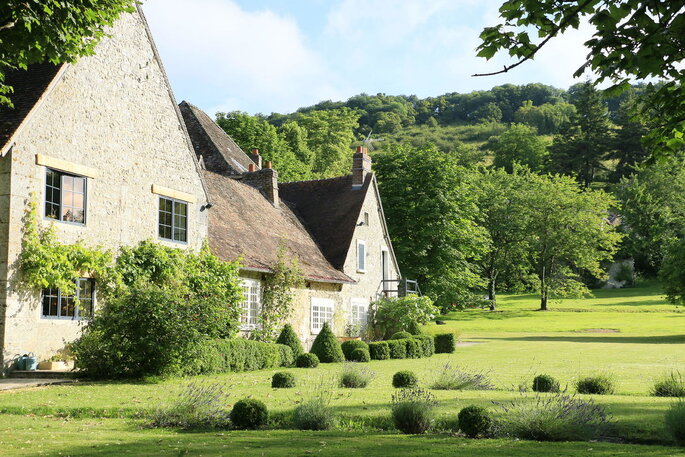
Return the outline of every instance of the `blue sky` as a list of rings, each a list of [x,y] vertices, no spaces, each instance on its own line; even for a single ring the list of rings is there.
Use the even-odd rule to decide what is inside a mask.
[[[586,51],[581,44],[591,35],[587,25],[551,42],[533,62],[522,65],[514,73],[484,78],[470,77],[472,73],[495,70],[510,62],[504,55],[488,62],[474,55],[482,27],[498,23],[497,9],[503,0],[147,0],[143,6],[178,101],[186,100],[202,108],[212,115],[218,111],[242,110],[251,113],[287,112],[327,99],[342,100],[359,93],[414,94],[422,97],[484,89],[501,84],[539,82],[565,88],[574,83],[572,72],[582,64]]]

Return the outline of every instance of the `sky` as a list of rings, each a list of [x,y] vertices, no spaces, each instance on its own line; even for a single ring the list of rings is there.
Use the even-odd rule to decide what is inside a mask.
[[[582,43],[591,37],[591,28],[585,25],[551,41],[532,62],[528,62],[509,73],[492,77],[471,77],[475,73],[494,71],[513,61],[504,54],[488,61],[475,55],[482,28],[499,23],[497,11],[503,0],[146,0],[143,7],[177,99],[195,104],[210,114],[238,110],[250,113],[288,113],[323,100],[344,100],[358,93],[399,95],[436,96],[451,92],[469,92],[507,83],[522,84],[538,82],[564,88],[581,81],[571,76],[588,54]]]

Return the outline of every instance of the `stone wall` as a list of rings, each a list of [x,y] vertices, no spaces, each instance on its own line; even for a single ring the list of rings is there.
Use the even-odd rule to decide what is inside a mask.
[[[45,224],[54,223],[60,241],[71,243],[81,240],[87,245],[99,245],[113,249],[148,239],[176,247],[199,248],[207,236],[207,213],[201,209],[206,199],[192,148],[177,115],[177,108],[141,17],[138,13],[122,17],[115,25],[111,39],[105,39],[97,46],[95,55],[83,58],[65,70],[61,80],[17,136],[12,154],[12,175],[9,203],[9,285],[3,352],[5,366],[15,355],[31,351],[41,358],[49,356],[78,335],[82,322],[41,318],[40,292],[22,290],[16,263],[20,251],[22,219],[28,199],[36,198],[43,212],[46,167],[36,165],[36,155],[40,154],[93,170],[97,175],[87,182],[87,220],[85,226],[44,220]],[[153,185],[189,195],[193,201],[188,206],[188,244],[159,241],[157,232],[159,196],[151,192]]]
[[[11,179],[10,170],[12,157],[11,150],[8,154],[0,157],[0,348],[2,348],[4,340],[5,318],[7,291],[7,263],[9,227],[9,208]],[[0,374],[2,366],[0,362]]]

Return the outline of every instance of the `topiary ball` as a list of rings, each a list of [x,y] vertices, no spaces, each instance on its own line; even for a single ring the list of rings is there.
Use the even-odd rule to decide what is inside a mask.
[[[597,375],[595,376],[589,376],[579,379],[576,383],[576,388],[579,394],[598,394],[600,395],[613,394],[615,390],[613,380],[607,376],[603,375]]]
[[[533,391],[538,392],[558,392],[560,387],[559,382],[553,377],[549,375],[543,374],[535,377],[533,381]]]
[[[435,353],[454,353],[456,345],[456,336],[452,333],[443,333],[435,335],[434,339]]]
[[[393,334],[389,339],[392,340],[412,338],[412,334],[406,331],[401,331]]]
[[[272,382],[271,384],[272,388],[290,388],[295,387],[296,383],[295,378],[293,374],[288,372],[276,372],[272,377]]]
[[[296,366],[302,368],[316,368],[319,364],[319,360],[316,354],[308,353],[302,353],[296,360]]]
[[[471,438],[477,437],[478,435],[485,436],[489,433],[492,423],[492,419],[487,409],[480,406],[471,405],[464,408],[458,413],[458,422],[460,430],[467,436]]]
[[[350,360],[356,362],[370,362],[371,358],[368,350],[363,348],[358,348],[353,350],[351,356]]]
[[[349,340],[341,343],[341,348],[344,354],[346,360],[350,361],[354,359],[352,359],[352,352],[356,349],[360,348],[368,350],[369,348],[368,344],[360,340]]]
[[[369,344],[369,351],[370,355],[373,360],[385,360],[390,359],[390,349],[387,342],[383,341],[378,342],[373,342]]]
[[[262,401],[254,399],[247,398],[239,401],[234,405],[230,413],[230,418],[235,428],[242,429],[255,429],[266,424],[268,420],[268,411],[266,406]]]
[[[280,334],[275,343],[286,345],[292,349],[294,357],[296,357],[304,352],[301,342],[294,330],[290,324],[286,324]]]
[[[318,358],[321,363],[337,363],[345,361],[345,357],[342,351],[340,343],[332,331],[328,323],[324,323],[324,324],[312,345],[310,352],[317,355]]]
[[[415,373],[411,371],[406,370],[397,372],[393,376],[392,383],[393,387],[398,388],[407,388],[416,387],[418,383],[418,379]]]

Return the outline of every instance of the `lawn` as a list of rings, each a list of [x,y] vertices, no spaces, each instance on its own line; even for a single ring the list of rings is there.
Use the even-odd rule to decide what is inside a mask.
[[[148,429],[140,416],[171,401],[189,380],[173,379],[156,382],[124,382],[87,383],[0,393],[0,442],[5,455],[207,455],[379,455],[401,455],[453,455],[457,447],[474,456],[559,455],[679,455],[663,429],[663,414],[672,400],[650,397],[649,390],[655,378],[673,369],[685,370],[685,313],[665,302],[656,284],[648,284],[640,288],[596,291],[593,298],[552,303],[550,312],[538,312],[536,296],[524,295],[500,296],[498,311],[476,310],[451,313],[443,318],[447,325],[429,325],[427,332],[460,331],[463,344],[454,354],[439,354],[428,359],[375,361],[367,365],[377,376],[367,389],[341,389],[333,386],[341,365],[323,365],[315,369],[291,369],[299,382],[297,389],[271,390],[269,381],[274,370],[202,377],[195,380],[222,383],[230,394],[229,403],[248,396],[263,399],[273,413],[273,423],[279,423],[295,405],[311,395],[322,382],[336,392],[332,404],[342,418],[340,428],[332,432],[303,432],[288,430],[186,433],[173,430]],[[411,437],[396,434],[388,416],[392,374],[401,369],[414,369],[425,387],[445,363],[488,372],[496,387],[495,391],[434,391],[439,403],[439,423],[450,423],[463,405],[478,404],[497,409],[492,403],[533,397],[518,392],[519,383],[529,384],[535,374],[549,373],[571,388],[576,377],[601,371],[614,375],[618,395],[593,397],[607,408],[616,422],[615,435],[635,444],[597,443],[543,443],[499,440],[468,440],[445,434]]]

